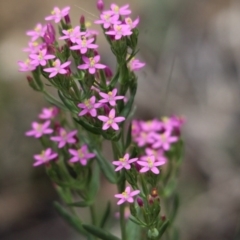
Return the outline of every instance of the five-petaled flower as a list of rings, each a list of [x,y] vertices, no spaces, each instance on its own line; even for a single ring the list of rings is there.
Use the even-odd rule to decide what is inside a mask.
[[[103,130],[107,130],[110,126],[111,127],[115,130],[119,130],[119,126],[116,124],[125,120],[125,117],[119,116],[121,117],[115,117],[116,111],[115,113],[115,109],[111,109],[111,111],[109,113],[108,117],[106,116],[100,115],[102,116],[98,116],[98,119],[104,122],[103,126],[102,127]]]
[[[163,161],[156,161],[156,159],[154,155],[150,156],[144,156],[140,158],[142,159],[136,162],[141,166],[142,166],[141,170],[139,171],[142,173],[149,171],[151,171],[155,174],[159,174],[160,172],[158,168],[157,167],[165,164],[165,162]]]
[[[94,153],[90,153],[89,154],[87,145],[83,145],[82,147],[77,150],[75,149],[70,149],[68,150],[71,155],[74,156],[68,161],[72,163],[76,162],[80,162],[82,165],[86,165],[88,161],[88,159],[94,158],[95,156],[95,154]]]
[[[100,17],[102,19],[98,20],[97,20],[93,23],[98,24],[103,24],[103,28],[106,29],[108,29],[111,25],[116,24],[121,24],[121,21],[117,20],[119,19],[119,15],[118,17],[117,15],[111,16],[111,13],[105,12],[101,14]]]
[[[116,100],[119,100],[124,99],[124,96],[116,96],[117,92],[117,88],[113,89],[114,90],[107,92],[109,93],[99,92],[99,95],[104,99],[102,99],[98,102],[103,103],[108,103],[112,106],[115,106],[116,104]]]
[[[164,133],[160,134],[154,134],[155,141],[152,146],[152,148],[161,148],[165,150],[166,151],[168,151],[170,148],[172,143],[176,142],[178,141],[178,137],[176,136],[172,136],[170,131],[165,131]]]
[[[129,186],[120,194],[116,194],[114,195],[115,197],[120,199],[117,203],[117,205],[120,205],[124,203],[125,202],[133,203],[134,202],[134,198],[132,198],[140,193],[140,190],[135,190],[131,192],[131,188]]]
[[[75,135],[77,134],[77,130],[75,130],[68,132],[63,128],[60,128],[59,132],[59,136],[54,136],[50,138],[53,141],[59,142],[58,144],[58,148],[63,148],[67,143],[71,144],[76,143],[76,140]]]
[[[29,131],[28,131],[24,134],[27,136],[32,136],[36,138],[39,138],[46,134],[51,134],[53,131],[53,129],[49,128],[49,127],[51,123],[50,121],[47,121],[42,124],[43,123],[34,122],[32,123],[32,127],[33,129]]]
[[[57,7],[53,7],[55,8],[53,9],[50,16],[45,17],[45,20],[49,21],[50,20],[54,20],[56,24],[57,23],[60,22],[62,18],[69,14],[70,8],[71,7],[66,7],[61,10]]]
[[[53,151],[51,148],[47,148],[47,149],[41,152],[41,154],[35,155],[34,156],[35,161],[33,165],[35,167],[40,165],[45,164],[52,160],[56,159],[58,156],[58,154],[54,152]]]
[[[117,5],[113,3],[113,4],[110,5],[111,10],[107,11],[105,11],[112,15],[119,16],[117,17],[131,14],[131,10],[129,9],[127,8],[129,8],[129,4],[123,5],[125,6],[120,7]]]
[[[54,59],[56,56],[49,54],[47,54],[47,50],[46,48],[42,50],[41,51],[40,49],[38,53],[33,53],[28,56],[32,59],[31,61],[32,65],[39,66],[39,65],[44,66],[47,64],[47,60],[52,59]]]
[[[133,21],[132,20],[130,17],[128,17],[124,19],[126,25],[128,25],[130,29],[136,28],[137,24],[138,26],[139,21],[139,17]]]
[[[57,107],[52,107],[48,108],[43,108],[41,113],[40,113],[38,117],[41,119],[52,119],[57,115],[59,111]]]
[[[128,171],[131,167],[131,165],[130,164],[137,161],[138,159],[139,158],[135,158],[129,159],[129,157],[130,157],[128,153],[126,153],[123,158],[119,158],[119,160],[117,161],[113,161],[112,164],[117,166],[118,167],[114,170],[117,171],[118,171],[122,169],[123,168],[127,169]]]
[[[18,61],[18,64],[20,68],[19,67],[19,71],[24,72],[28,71],[32,71],[36,69],[36,66],[34,65],[33,64],[29,58],[24,61]]]
[[[115,40],[118,40],[122,38],[122,36],[128,36],[132,34],[132,32],[128,25],[123,24],[121,25],[116,25],[116,23],[113,27],[113,29],[104,33],[108,34],[106,35],[111,35],[115,36]]]
[[[27,33],[27,35],[32,37],[32,39],[30,40],[35,41],[40,37],[43,37],[44,36],[47,29],[47,26],[42,26],[42,24],[38,23],[34,29],[34,30],[27,31],[26,35]]]
[[[69,48],[72,50],[80,50],[81,54],[85,54],[86,53],[88,49],[94,49],[98,48],[98,45],[96,44],[91,44],[93,43],[95,39],[94,38],[88,39],[85,38],[87,37],[82,37],[82,39],[79,39],[75,42],[77,42],[77,45],[75,45]]]
[[[96,117],[97,115],[97,111],[96,109],[101,107],[103,105],[100,103],[94,103],[96,102],[96,98],[97,97],[93,96],[89,99],[85,99],[83,103],[79,103],[78,106],[78,107],[83,109],[79,114],[79,116],[82,116],[88,113],[93,117]]]
[[[53,78],[54,77],[58,74],[66,74],[68,72],[65,68],[71,64],[71,61],[68,61],[62,64],[61,63],[59,59],[57,59],[52,63],[53,67],[47,68],[42,69],[46,72],[50,73],[49,78]]]
[[[87,34],[84,32],[80,32],[80,26],[76,26],[75,28],[71,28],[67,30],[62,30],[62,33],[65,34],[58,39],[62,40],[71,39],[69,40],[73,43],[76,43],[77,41],[78,39],[79,41],[80,36]]]
[[[98,69],[102,69],[106,68],[106,66],[102,64],[97,63],[100,61],[100,57],[98,54],[97,56],[88,58],[88,57],[83,56],[82,58],[85,63],[86,64],[82,64],[78,66],[78,68],[83,70],[88,69],[89,73],[91,74],[95,74],[97,68]]]

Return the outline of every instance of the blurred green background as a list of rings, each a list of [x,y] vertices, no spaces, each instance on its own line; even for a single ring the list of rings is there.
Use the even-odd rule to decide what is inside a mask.
[[[240,137],[239,131],[240,115],[240,2],[236,0],[211,0],[206,1],[192,0],[129,0],[134,17],[140,16],[139,58],[148,64],[139,74],[139,90],[136,98],[137,116],[146,119],[162,115],[180,114],[185,116],[187,120],[184,129],[186,144],[186,156],[180,176],[179,191],[181,195],[181,208],[176,222],[181,231],[181,239],[188,240],[236,240],[240,239],[240,153],[239,149]],[[96,18],[79,8],[83,8],[97,16],[98,12],[95,8],[95,0],[84,1],[70,0],[41,1],[31,0],[0,0],[0,174],[0,240],[46,240],[79,239],[75,234],[56,213],[52,206],[52,201],[58,198],[43,169],[32,169],[32,155],[40,150],[40,144],[24,136],[24,132],[29,129],[31,123],[45,104],[44,97],[29,89],[24,73],[18,73],[17,61],[26,59],[26,55],[22,51],[28,41],[25,31],[33,28],[37,22],[42,22],[54,6],[63,7],[67,5],[71,6],[71,17],[74,24],[78,23],[81,14],[85,14],[87,20],[93,22]],[[104,64],[112,65],[112,58],[106,42],[99,36],[100,50]],[[115,189],[106,184],[100,195],[99,208],[101,208],[102,200],[112,191],[113,196]],[[117,0],[119,6],[128,2]],[[82,212],[82,217],[87,217],[88,212]],[[111,1],[105,2],[107,8]]]

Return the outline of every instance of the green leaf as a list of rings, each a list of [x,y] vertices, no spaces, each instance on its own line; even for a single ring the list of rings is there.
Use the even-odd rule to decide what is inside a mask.
[[[127,118],[131,111],[135,96],[137,89],[137,83],[134,83],[133,87],[131,88],[130,97],[127,103],[124,108],[121,112],[120,115],[125,117],[126,118]]]
[[[76,106],[62,95],[62,94],[58,89],[58,94],[60,98],[66,107],[72,112],[76,114],[79,112],[76,110]]]
[[[69,111],[68,108],[67,109],[65,105],[64,105],[52,96],[46,92],[43,91],[45,98],[47,101],[55,106],[56,106],[64,110]]]
[[[119,69],[118,69],[115,75],[111,80],[110,84],[109,85],[110,89],[113,89],[118,81],[120,72],[119,73]]]
[[[81,201],[79,202],[71,203],[67,203],[67,205],[75,207],[87,207],[93,204],[93,202],[89,201]]]
[[[173,207],[170,219],[171,220],[171,224],[172,224],[176,217],[179,207],[179,195],[177,194],[176,193],[173,197]]]
[[[80,233],[85,234],[83,235],[87,235],[87,233],[82,226],[81,220],[76,217],[72,215],[61,206],[58,202],[54,202],[54,206],[57,211],[61,217],[65,219],[68,224],[74,228],[74,229]]]
[[[96,127],[86,122],[79,118],[77,119],[78,118],[74,118],[75,121],[80,124],[83,128],[92,133],[97,135],[101,135],[102,130],[101,129],[101,128]]]
[[[132,141],[132,123],[131,121],[128,129],[126,141],[125,148],[126,149],[129,147]]]
[[[112,202],[108,201],[107,206],[104,213],[102,218],[100,222],[100,227],[103,228],[104,228],[106,222],[111,212],[111,203]]]
[[[89,191],[88,199],[89,197],[90,201],[95,198],[96,195],[99,189],[100,185],[100,172],[99,165],[96,164],[94,167],[94,171],[88,188],[89,189],[88,193]]]
[[[160,240],[161,237],[167,229],[170,223],[168,220],[162,224],[159,230],[159,233],[158,237]]]
[[[174,191],[177,185],[177,183],[175,179],[170,179],[166,186],[164,190],[164,196],[166,197],[170,197]]]
[[[93,150],[93,151],[96,155],[97,160],[100,167],[104,175],[111,183],[116,184],[117,181],[116,174],[111,163],[104,158],[97,150]]]
[[[103,240],[120,240],[119,238],[106,231],[101,229],[102,228],[95,227],[97,226],[87,225],[83,224],[82,227],[87,231],[93,235],[94,235],[99,238]]]
[[[127,239],[130,240],[136,240],[141,239],[141,227],[137,224],[132,221],[128,221],[126,227],[127,235]]]

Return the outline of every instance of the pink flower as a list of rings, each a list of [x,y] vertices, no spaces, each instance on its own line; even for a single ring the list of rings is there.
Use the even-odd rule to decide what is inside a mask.
[[[118,20],[119,18],[116,14],[115,16],[111,16],[111,14],[107,12],[105,12],[101,14],[100,17],[102,19],[98,20],[97,20],[93,23],[98,24],[103,24],[103,28],[106,29],[108,29],[111,25],[115,24],[119,24],[122,23]]]
[[[152,132],[147,132],[141,131],[139,135],[134,138],[135,142],[137,142],[138,146],[141,147],[146,146],[144,145],[150,144],[154,142],[154,133]]]
[[[138,159],[139,158],[135,158],[129,159],[129,155],[127,152],[122,159],[121,157],[118,161],[113,161],[112,164],[118,166],[115,170],[116,171],[118,171],[122,169],[123,168],[127,169],[128,171],[131,167],[131,165],[130,164],[137,161]]]
[[[160,172],[158,168],[157,167],[162,165],[166,163],[164,162],[162,162],[156,161],[155,156],[145,156],[140,159],[142,160],[137,161],[138,164],[144,168],[141,168],[140,172],[143,173],[148,171],[152,171],[155,174],[159,174]]]
[[[179,138],[175,136],[171,136],[171,132],[169,131],[167,131],[162,134],[155,134],[154,137],[156,141],[156,142],[153,143],[152,148],[160,148],[160,147],[166,151],[168,151],[170,148],[171,144],[177,141],[178,139]]]
[[[57,23],[60,22],[62,18],[69,14],[70,8],[71,7],[66,7],[61,10],[57,7],[54,7],[53,11],[52,11],[50,16],[45,17],[45,20],[49,21],[50,20],[54,20],[56,24]]]
[[[32,39],[30,40],[34,41],[38,39],[39,37],[43,37],[47,29],[47,26],[42,26],[42,24],[38,23],[34,29],[34,30],[27,31],[26,35],[27,33],[27,35],[32,37]]]
[[[41,43],[40,45],[38,42],[34,41],[30,41],[28,44],[28,47],[23,49],[24,52],[29,52],[33,54],[34,53],[36,53],[43,48],[45,44]]]
[[[58,154],[54,152],[53,152],[51,148],[47,148],[46,150],[41,152],[42,153],[38,155],[34,155],[35,163],[32,165],[35,167],[40,165],[45,164],[52,160],[56,159],[58,156]]]
[[[129,217],[131,216],[131,213],[129,207],[125,207],[124,212],[124,217],[126,220],[130,218]],[[120,212],[117,212],[113,215],[118,219],[120,218]]]
[[[85,54],[86,53],[88,49],[94,49],[98,48],[98,45],[96,44],[92,44],[92,41],[93,43],[95,39],[93,38],[87,40],[84,36],[81,40],[77,40],[77,45],[70,47],[71,50],[80,50],[81,54]]]
[[[126,25],[128,25],[130,29],[136,28],[137,24],[138,26],[139,20],[139,16],[136,20],[132,21],[133,20],[129,17],[128,17],[124,19]]]
[[[106,66],[102,64],[97,63],[100,61],[100,57],[98,54],[97,56],[88,58],[84,56],[82,58],[85,63],[86,64],[82,64],[77,67],[80,69],[84,69],[82,70],[88,69],[89,73],[91,74],[95,74],[97,68],[98,69],[104,69]]]
[[[110,126],[111,127],[115,130],[119,130],[119,126],[116,124],[119,122],[121,122],[125,120],[125,117],[115,117],[115,109],[111,109],[111,111],[109,113],[108,117],[106,116],[98,116],[98,119],[104,122],[103,126],[102,127],[103,130],[107,130]]]
[[[116,96],[117,92],[117,88],[113,89],[113,90],[108,92],[107,94],[103,92],[99,92],[99,95],[104,99],[102,99],[98,102],[103,103],[108,103],[112,106],[115,106],[116,104],[116,100],[124,99],[124,96]]]
[[[42,49],[44,50],[40,50],[37,54],[35,53],[30,54],[29,56],[32,60],[31,61],[31,63],[36,66],[42,65],[40,66],[45,66],[47,64],[47,60],[52,59],[54,59],[56,56],[48,54],[47,53],[47,49]]]
[[[138,195],[140,192],[140,190],[135,190],[131,192],[131,188],[129,186],[127,187],[126,187],[125,191],[120,194],[116,194],[114,195],[115,197],[120,199],[117,203],[117,205],[123,204],[123,203],[127,201],[127,202],[132,203],[134,202],[133,196]]]
[[[100,12],[103,11],[104,7],[104,3],[103,0],[97,0],[97,8]]]
[[[101,107],[103,105],[99,103],[95,103],[96,99],[96,98],[97,97],[93,96],[89,99],[85,99],[83,103],[78,104],[78,107],[83,109],[79,114],[79,116],[82,116],[88,113],[93,117],[96,117],[97,115],[97,111],[96,109]]]
[[[85,32],[80,32],[80,26],[76,26],[73,30],[73,28],[71,28],[67,30],[62,30],[62,34],[63,32],[64,36],[62,36],[58,39],[62,40],[71,39],[69,40],[73,43],[76,43],[77,41],[78,39],[79,41],[80,36],[85,35]]]
[[[41,113],[40,113],[38,117],[41,119],[52,119],[57,115],[59,110],[58,109],[57,107],[52,107],[50,108],[43,108]]]
[[[141,121],[140,124],[142,131],[147,132],[156,132],[161,130],[162,129],[162,125],[161,121],[160,121],[156,119],[152,119],[154,120],[145,121]]]
[[[122,36],[128,36],[132,34],[132,32],[129,27],[129,26],[124,24],[120,25],[116,25],[116,23],[113,27],[113,30],[112,30],[105,32],[107,35],[111,35],[115,36],[115,40],[118,40],[122,38]]]
[[[90,153],[89,154],[87,145],[83,145],[80,149],[76,150],[74,149],[70,149],[68,150],[71,155],[74,156],[68,161],[71,162],[79,162],[83,165],[86,165],[89,158],[90,159],[96,156],[95,155],[94,153]]]
[[[40,138],[41,137],[45,134],[51,134],[53,131],[53,129],[49,128],[49,127],[51,123],[50,121],[47,121],[43,123],[43,124],[35,122],[32,123],[32,127],[33,129],[29,131],[28,131],[24,134],[27,136],[32,136],[36,138]]]
[[[19,67],[19,71],[24,72],[28,71],[32,71],[36,69],[36,66],[32,64],[31,60],[29,59],[25,60],[24,62],[22,61],[18,61],[18,64],[20,68]]]
[[[157,149],[146,148],[145,151],[148,156],[154,156],[156,160],[157,161],[163,163],[161,164],[165,164],[167,162],[167,158],[163,155],[163,150],[161,149],[155,150]]]
[[[145,65],[145,63],[139,61],[138,59],[132,58],[128,64],[129,69],[132,71],[136,71],[144,67]]]
[[[120,7],[117,5],[113,3],[110,7],[112,9],[109,11],[107,11],[109,14],[114,15],[119,17],[120,15],[122,16],[131,14],[131,10],[127,9],[129,8],[129,5],[128,4],[121,7]]]
[[[59,142],[58,147],[58,148],[62,148],[63,147],[68,143],[73,144],[71,143],[76,143],[76,139],[73,137],[77,134],[77,130],[70,131],[68,134],[67,132],[64,128],[60,128],[59,133],[61,135],[57,136],[54,136],[50,138],[53,141]]]
[[[46,68],[42,69],[46,72],[49,72],[50,73],[49,78],[52,78],[58,74],[66,74],[68,72],[65,68],[71,64],[71,61],[68,61],[62,64],[61,63],[59,59],[56,59],[53,63],[53,67],[49,68]]]

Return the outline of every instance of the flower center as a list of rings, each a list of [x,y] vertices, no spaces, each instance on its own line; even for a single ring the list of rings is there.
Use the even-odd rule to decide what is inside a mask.
[[[152,167],[153,166],[153,162],[148,156],[147,160],[149,167]]]
[[[116,26],[116,31],[119,32],[123,29],[122,28],[121,26]]]
[[[113,122],[113,119],[110,118],[107,122],[110,126]]]
[[[107,21],[110,19],[110,15],[108,14],[106,14],[102,17]]]
[[[36,127],[37,132],[41,132],[42,130],[42,124],[38,124],[37,129]]]
[[[30,63],[30,59],[26,59],[24,63],[27,65],[31,64]]]
[[[67,30],[70,35],[73,31],[73,28],[71,28]]]
[[[32,46],[36,47],[37,45],[38,47],[38,43],[36,42],[32,42]]]
[[[128,17],[128,18],[125,19],[125,20],[128,25],[132,25],[132,19]]]
[[[114,6],[113,11],[116,13],[120,12],[119,11],[119,7],[118,6]]]
[[[40,51],[38,57],[39,60],[42,60],[43,59],[43,55],[42,51]]]
[[[78,151],[78,154],[79,158],[83,158],[84,156],[84,154],[80,148]]]
[[[122,192],[122,196],[125,198],[128,198],[128,196],[127,192],[123,191],[125,192]]]
[[[93,68],[95,64],[95,60],[93,58],[89,58],[91,68],[92,66]]]
[[[167,142],[167,138],[165,134],[161,134],[161,138],[162,142],[165,142],[163,143]]]

